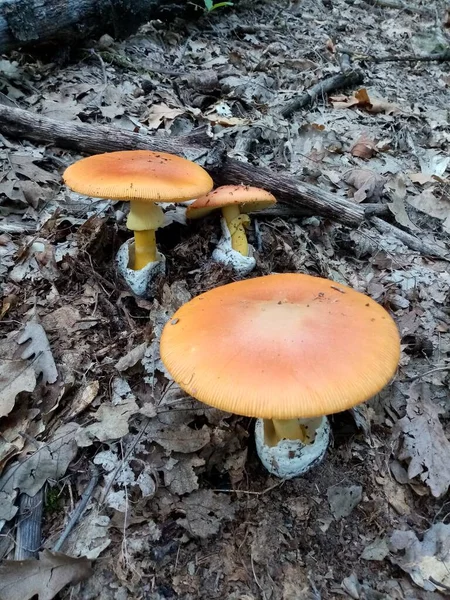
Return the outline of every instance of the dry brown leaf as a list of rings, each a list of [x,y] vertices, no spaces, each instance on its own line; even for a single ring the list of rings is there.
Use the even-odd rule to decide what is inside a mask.
[[[345,96],[329,97],[332,103],[334,108],[349,108],[356,106],[373,114],[383,113],[389,115],[397,114],[402,112],[399,107],[392,103],[374,97],[370,98],[366,88],[362,88],[355,92],[353,96],[349,97]]]
[[[450,485],[450,443],[447,438],[439,418],[440,408],[430,399],[430,391],[427,384],[414,383],[409,390],[409,396],[406,407],[406,415],[398,421],[397,426],[402,434],[402,445],[397,459],[408,462],[408,477],[412,479],[417,477],[428,486],[434,497],[440,497],[447,492]]]
[[[418,231],[419,229],[410,219],[406,211],[405,205],[406,193],[406,183],[405,178],[402,173],[398,173],[388,182],[387,186],[391,191],[390,196],[391,202],[387,204],[389,208],[394,215],[397,222],[403,226],[413,231]]]
[[[364,159],[370,159],[374,154],[376,150],[376,144],[374,140],[370,139],[366,133],[363,133],[357,140],[351,149],[352,156],[358,157]]]
[[[450,232],[450,195],[443,193],[438,196],[434,194],[439,192],[434,188],[429,188],[424,190],[419,195],[409,195],[407,198],[407,202],[416,209],[432,217],[439,219],[443,221],[443,227],[445,231]]]
[[[390,550],[401,554],[391,556],[391,561],[410,575],[415,584],[428,591],[440,591],[448,594],[450,583],[450,525],[442,523],[435,523],[425,533],[421,542],[413,531],[394,531],[389,541]]]
[[[205,539],[218,533],[222,521],[234,519],[235,509],[231,502],[230,496],[225,494],[217,494],[209,490],[198,490],[183,499],[183,501],[180,505],[180,509],[185,512],[185,518],[178,519],[177,523],[183,527],[190,533],[195,536]]]
[[[45,550],[39,554],[39,560],[32,559],[19,561],[4,561],[0,566],[0,600],[30,600],[33,596],[38,596],[40,600],[51,600],[68,584],[75,584],[89,577],[92,573],[90,561],[85,558],[75,558],[59,553],[55,553]]]
[[[147,342],[144,342],[133,349],[124,356],[120,358],[114,367],[119,371],[124,371],[134,366],[144,357],[147,346]]]
[[[91,445],[95,440],[102,441],[106,441],[118,439],[126,435],[129,431],[129,426],[128,422],[132,415],[136,414],[140,410],[134,398],[124,398],[120,404],[113,405],[108,403],[102,404],[93,416],[98,422],[91,424],[77,432],[77,442],[79,446],[84,447]]]
[[[36,385],[36,375],[33,367],[28,361],[21,359],[13,360],[12,357],[18,345],[11,339],[5,339],[0,344],[0,355],[3,357],[11,357],[11,358],[2,358],[0,361],[0,418],[8,415],[14,407],[16,396],[21,392],[25,391],[29,392],[33,391]]]
[[[55,383],[58,378],[58,373],[49,342],[45,331],[40,323],[29,321],[26,325],[24,330],[19,337],[17,341],[22,347],[21,357],[24,359],[30,359],[35,372],[38,377],[42,374],[42,379],[44,383]]]
[[[164,482],[171,492],[178,495],[190,493],[198,489],[198,478],[195,472],[194,468],[205,464],[205,460],[195,455],[188,457],[187,456],[174,454],[167,462],[164,467]]]
[[[170,108],[166,103],[161,103],[152,105],[147,114],[142,121],[147,124],[150,129],[158,129],[163,122],[166,127],[178,116],[184,113],[185,111],[181,109],[177,108]]]
[[[30,496],[34,496],[41,488],[48,479],[58,480],[65,473],[67,468],[77,453],[77,447],[74,437],[78,426],[73,423],[69,423],[56,430],[50,443],[41,443],[38,450],[20,462],[16,462],[7,468],[0,478],[0,519],[10,520],[16,513],[18,509],[11,503],[19,491],[26,493]]]
[[[385,178],[371,170],[367,169],[351,169],[344,174],[343,179],[346,183],[353,186],[357,190],[353,196],[353,200],[359,203],[369,199],[373,201],[379,200],[385,184]]]

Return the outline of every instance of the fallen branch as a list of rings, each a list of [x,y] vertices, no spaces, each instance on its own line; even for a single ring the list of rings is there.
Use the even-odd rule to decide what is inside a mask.
[[[41,536],[41,528],[43,512],[44,496],[44,491],[42,487],[32,498],[24,493],[20,494],[19,501],[19,511],[17,519],[16,544],[15,549],[14,560],[24,560],[30,558],[37,558],[42,543]]]
[[[403,243],[410,248],[422,254],[434,257],[438,257],[445,260],[449,260],[449,254],[447,249],[427,242],[406,232],[391,224],[377,217],[371,217],[370,221],[382,234],[391,234],[398,238]]]
[[[396,9],[401,10],[408,13],[415,14],[432,14],[432,10],[425,8],[413,5],[408,4],[400,0],[366,0],[367,4],[378,6],[384,8]],[[353,4],[354,0],[345,0],[349,3]]]
[[[124,130],[113,126],[91,125],[78,122],[60,122],[20,109],[0,105],[0,131],[3,135],[26,139],[40,143],[49,143],[65,148],[91,154],[121,150],[143,149],[173,153],[200,163],[208,170],[218,185],[240,183],[264,188],[271,192],[283,203],[290,206],[301,206],[312,214],[325,217],[347,225],[359,225],[364,219],[364,211],[361,207],[319,187],[302,182],[292,176],[282,175],[269,169],[255,166],[227,157],[222,147],[218,144],[214,144],[204,131],[194,132],[186,136],[172,137],[149,136]]]
[[[306,91],[301,95],[296,98],[281,111],[281,116],[287,118],[297,111],[305,107],[313,102],[318,97],[344,88],[362,84],[364,80],[363,72],[359,69],[352,68],[351,66],[347,65],[347,61],[343,61],[342,65],[346,65],[342,72],[325,79],[319,82]]]
[[[367,54],[362,54],[359,52],[345,49],[346,54],[351,54],[354,60],[361,60],[374,62],[378,63],[389,62],[446,62],[450,61],[450,48],[440,53],[435,53],[427,55],[422,55],[418,56],[414,55],[395,56],[397,55],[376,56]]]

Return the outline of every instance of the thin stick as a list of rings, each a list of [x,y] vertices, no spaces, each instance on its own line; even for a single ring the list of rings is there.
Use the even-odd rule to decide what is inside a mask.
[[[86,507],[88,502],[91,497],[98,482],[99,476],[99,472],[96,466],[91,464],[92,478],[82,494],[80,501],[72,514],[67,524],[60,537],[53,548],[54,553],[59,551],[83,513]]]
[[[235,489],[229,490],[217,489],[213,489],[212,492],[223,493],[234,493],[238,494],[239,493],[249,495],[261,496],[277,488],[282,486],[285,482],[283,479],[278,482],[262,491],[239,490]]]
[[[345,72],[336,74],[319,82],[306,91],[301,95],[297,97],[281,111],[281,116],[285,118],[289,117],[295,112],[305,107],[313,102],[316,98],[337,90],[362,84],[364,79],[362,71],[358,69],[352,69]]]
[[[450,365],[445,365],[447,366],[436,367],[415,376],[410,379],[410,381],[413,381],[421,378],[433,373],[442,371],[446,371],[450,370]]]
[[[420,239],[377,217],[371,217],[370,220],[377,229],[382,233],[394,235],[396,237],[407,246],[413,250],[425,255],[437,257],[444,260],[450,260],[449,253],[447,249]]]

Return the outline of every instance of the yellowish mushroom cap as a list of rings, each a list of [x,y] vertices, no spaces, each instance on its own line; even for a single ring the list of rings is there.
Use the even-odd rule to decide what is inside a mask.
[[[238,205],[241,213],[249,213],[264,209],[276,203],[276,198],[270,193],[260,188],[250,186],[236,185],[229,185],[216,188],[215,190],[203,196],[199,197],[187,208],[186,217],[190,219],[200,218],[217,209],[232,205]]]
[[[396,325],[386,310],[370,298],[348,287],[326,279],[300,274],[277,274],[232,283],[204,293],[182,306],[164,328],[161,339],[161,358],[172,377],[187,393],[207,404],[223,410],[243,415],[271,419],[307,418],[339,412],[359,404],[375,395],[389,382],[395,373],[400,358],[400,340]]]
[[[80,160],[67,168],[63,175],[63,180],[72,190],[88,196],[126,201],[137,200],[143,202],[183,202],[197,197],[210,191],[213,186],[213,181],[207,172],[200,166],[190,161],[172,154],[142,150],[112,152],[91,156]]]

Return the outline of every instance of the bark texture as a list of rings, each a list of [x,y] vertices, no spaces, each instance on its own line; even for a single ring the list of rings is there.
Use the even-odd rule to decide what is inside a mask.
[[[62,43],[66,47],[91,36],[97,36],[108,33],[115,37],[127,36],[134,32],[142,23],[158,16],[162,7],[166,7],[169,13],[180,13],[183,5],[179,0],[0,0],[0,52],[6,52],[17,47],[52,42]]]
[[[86,124],[78,122],[61,122],[20,109],[0,105],[0,131],[3,135],[26,139],[41,143],[47,143],[89,154],[123,150],[144,149],[176,154],[201,164],[211,175],[217,185],[241,183],[261,187],[273,193],[280,202],[290,206],[300,207],[308,213],[329,218],[348,225],[357,226],[363,221],[365,216],[363,208],[316,186],[301,181],[294,177],[281,174],[266,168],[254,166],[228,157],[222,145],[214,143],[202,130],[183,137],[168,137],[150,136],[131,132],[112,126]]]

